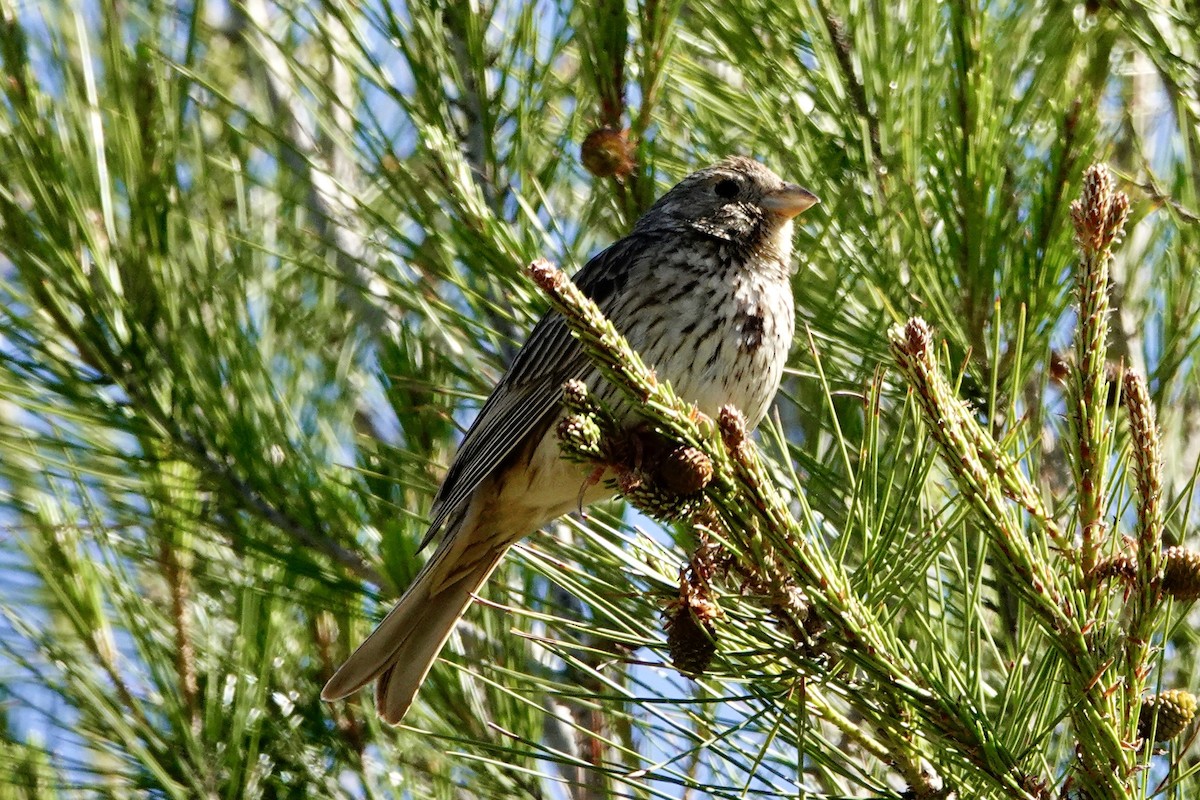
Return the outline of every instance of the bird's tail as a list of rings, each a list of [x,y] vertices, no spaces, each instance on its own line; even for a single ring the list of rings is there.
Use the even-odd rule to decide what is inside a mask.
[[[329,701],[344,698],[376,679],[376,703],[379,714],[389,724],[399,724],[458,620],[471,602],[473,595],[488,578],[508,548],[508,541],[498,546],[483,538],[470,535],[474,530],[451,531],[395,607],[329,680],[322,691],[322,699]]]

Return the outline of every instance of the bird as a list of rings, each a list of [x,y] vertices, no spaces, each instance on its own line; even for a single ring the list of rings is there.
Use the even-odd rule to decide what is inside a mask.
[[[793,218],[820,201],[810,190],[784,180],[752,157],[731,156],[682,178],[639,218],[629,233],[593,257],[573,278],[579,289],[594,301],[661,380],[670,381],[677,395],[713,419],[726,404],[739,408],[751,428],[763,419],[780,383],[794,333],[794,306],[791,286]],[[459,619],[512,545],[556,518],[614,494],[590,467],[563,459],[554,430],[563,415],[562,386],[577,378],[630,430],[641,422],[635,407],[603,379],[559,314],[551,311],[536,324],[464,436],[431,506],[431,524],[422,546],[440,537],[436,550],[392,610],[330,678],[321,693],[325,701],[341,700],[374,681],[377,712],[386,723],[399,725]]]

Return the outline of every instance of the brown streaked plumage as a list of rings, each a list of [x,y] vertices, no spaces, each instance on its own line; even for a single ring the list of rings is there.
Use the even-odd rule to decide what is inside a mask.
[[[592,259],[574,278],[661,378],[704,413],[715,417],[721,405],[734,404],[754,426],[762,419],[778,387],[793,335],[794,315],[790,277],[792,218],[819,201],[804,188],[784,182],[759,162],[733,156],[687,177],[655,203],[628,235]],[[555,434],[563,382],[578,377],[633,426],[637,416],[616,390],[603,382],[558,314],[550,313],[539,322],[469,429],[434,501],[428,540],[442,534],[438,548],[393,610],[327,683],[321,696],[328,701],[342,698],[375,680],[377,710],[388,723],[400,722],[455,624],[510,546],[549,520],[612,494],[600,484],[589,482],[589,468],[561,460]]]

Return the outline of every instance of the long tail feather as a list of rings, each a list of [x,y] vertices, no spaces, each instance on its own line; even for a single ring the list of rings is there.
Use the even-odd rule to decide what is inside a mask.
[[[458,620],[471,602],[473,594],[481,587],[499,562],[507,547],[495,548],[472,538],[467,531],[457,531],[440,547],[394,608],[324,686],[322,698],[328,701],[344,698],[377,678],[376,703],[381,717],[390,724],[399,724]]]

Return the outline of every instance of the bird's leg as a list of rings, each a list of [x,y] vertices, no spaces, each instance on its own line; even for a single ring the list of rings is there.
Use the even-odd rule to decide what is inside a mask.
[[[601,464],[596,466],[592,471],[585,479],[581,485],[577,499],[577,510],[586,517],[585,502],[585,497],[588,489],[600,483],[605,473],[608,469],[606,465]]]

